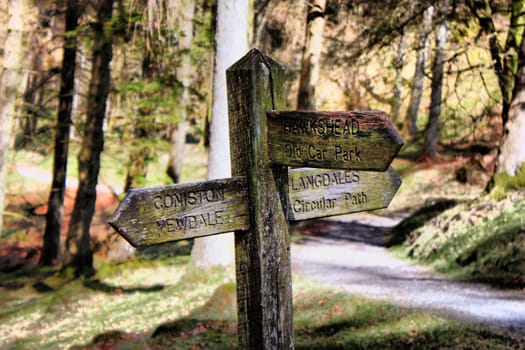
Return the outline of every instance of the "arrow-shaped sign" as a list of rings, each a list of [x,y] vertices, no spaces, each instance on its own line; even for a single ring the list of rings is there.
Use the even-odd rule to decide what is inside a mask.
[[[246,180],[242,178],[225,179],[130,190],[114,212],[110,225],[134,246],[142,246],[227,232],[235,230],[245,230],[249,227],[248,220],[248,207],[246,191]]]
[[[384,208],[388,206],[401,184],[401,180],[392,167],[385,172],[378,172],[343,170],[317,169],[294,169],[289,172],[289,205],[288,218],[295,221],[357,212]]]
[[[307,111],[272,111],[267,113],[268,121],[269,155],[274,163],[298,167],[303,166],[319,168],[385,171],[403,144],[403,140],[383,112],[361,112],[345,111],[329,112]]]
[[[239,230],[249,229],[246,181],[244,177],[234,178],[131,190],[119,205],[109,224],[134,246],[142,246]],[[401,179],[391,167],[385,172],[301,168],[289,170],[288,197],[288,219],[294,221],[365,211],[387,207],[401,184]]]

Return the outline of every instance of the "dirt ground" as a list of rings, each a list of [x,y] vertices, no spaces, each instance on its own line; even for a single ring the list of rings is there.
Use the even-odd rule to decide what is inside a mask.
[[[4,228],[0,242],[0,272],[11,272],[28,265],[36,265],[39,260],[45,226],[45,216],[47,212],[47,203],[50,180],[49,174],[29,164],[18,164],[16,170],[19,174],[32,183],[32,188],[36,182],[36,190],[24,191],[24,185],[20,186],[19,193],[6,195],[8,216],[7,214],[4,224]],[[115,234],[108,224],[109,219],[118,204],[118,199],[108,186],[98,184],[95,213],[91,227],[92,247],[96,253],[103,257],[107,255],[108,241],[108,236]],[[64,242],[66,236],[77,190],[77,181],[68,181],[65,197],[61,235]]]

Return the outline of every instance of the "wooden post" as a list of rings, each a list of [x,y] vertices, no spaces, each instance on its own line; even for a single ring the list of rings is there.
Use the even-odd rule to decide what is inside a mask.
[[[290,246],[286,212],[285,214],[288,181],[286,165],[271,165],[268,153],[267,121],[266,112],[270,110],[283,109],[285,104],[284,75],[284,68],[273,60],[257,50],[253,49],[227,70],[228,101],[230,133],[232,176],[246,176],[248,192],[248,209],[250,229],[245,231],[235,231],[236,268],[238,308],[238,333],[240,349],[293,349],[292,287],[291,282]]]
[[[293,329],[290,245],[287,220],[300,220],[382,208],[388,205],[402,182],[393,169],[380,173],[361,172],[356,170],[386,170],[404,143],[386,116],[379,112],[349,112],[279,111],[285,104],[284,68],[254,48],[226,71],[227,82],[232,174],[234,178],[194,183],[173,185],[130,191],[114,213],[110,224],[135,247],[220,233],[235,230],[239,349],[278,350],[293,349]],[[325,169],[295,169],[290,172],[290,190],[288,180],[288,166],[306,166]]]

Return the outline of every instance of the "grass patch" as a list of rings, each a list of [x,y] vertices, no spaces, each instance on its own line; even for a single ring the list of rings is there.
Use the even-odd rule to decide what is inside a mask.
[[[525,219],[522,215],[525,211],[525,192],[513,192],[500,201],[494,201],[486,197],[456,205],[427,221],[422,226],[421,222],[429,218],[422,215],[415,215],[401,223],[394,231],[406,232],[406,239],[403,244],[402,252],[408,257],[430,264],[438,271],[451,274],[457,278],[487,282],[500,286],[517,287],[525,287]],[[418,224],[415,228],[411,223],[419,221]]]
[[[186,316],[195,308],[206,303],[217,286],[231,280],[231,277],[217,271],[212,277],[202,280],[192,279],[190,283],[184,283],[186,261],[174,259],[171,263],[147,262],[142,263],[132,262],[109,268],[95,280],[85,280],[77,279],[47,293],[41,293],[27,285],[15,290],[1,292],[11,292],[12,298],[17,294],[22,301],[18,304],[13,298],[10,305],[3,305],[0,321],[0,347],[19,349],[45,349],[62,348],[76,344],[88,344],[98,335],[113,331],[128,333],[139,333],[148,338],[157,325]]]
[[[356,298],[342,292],[324,289],[313,284],[307,286],[304,281],[299,283],[302,292],[296,293],[295,320],[296,333],[295,344],[296,349],[482,349],[508,349],[519,344],[520,335],[490,330],[477,326],[471,326],[431,315],[421,311],[396,307],[385,303],[367,301],[366,299]]]
[[[0,317],[0,348],[17,349],[37,348],[42,349],[68,348],[79,349],[121,348],[132,349],[237,349],[235,288],[231,272],[218,269],[207,275],[200,274],[196,271],[186,272],[187,258],[157,261],[131,262],[115,266],[99,268],[100,273],[95,280],[60,280],[57,276],[46,277],[40,281],[52,287],[46,291],[37,291],[27,279],[15,290],[1,289],[2,295],[11,293],[10,302],[3,302]],[[434,349],[443,348],[466,349],[510,349],[525,345],[523,335],[462,324],[422,312],[358,298],[302,278],[295,278],[294,286],[295,349]]]

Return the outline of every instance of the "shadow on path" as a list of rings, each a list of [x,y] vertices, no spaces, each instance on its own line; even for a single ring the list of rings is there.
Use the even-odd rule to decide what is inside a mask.
[[[336,245],[338,240],[343,240],[349,242],[363,243],[374,246],[386,247],[389,241],[388,237],[392,227],[384,226],[377,226],[356,221],[342,221],[322,219],[294,223],[291,228],[291,232],[299,232],[303,237],[295,242],[298,244],[304,244],[313,241],[319,241],[319,237],[328,238],[334,241]]]
[[[134,287],[126,287],[114,286],[101,281],[97,279],[91,279],[84,282],[85,287],[96,291],[100,291],[106,293],[119,294],[123,294],[140,292],[144,293],[149,292],[157,292],[163,290],[165,287],[159,284],[151,286],[144,287],[140,286]]]

